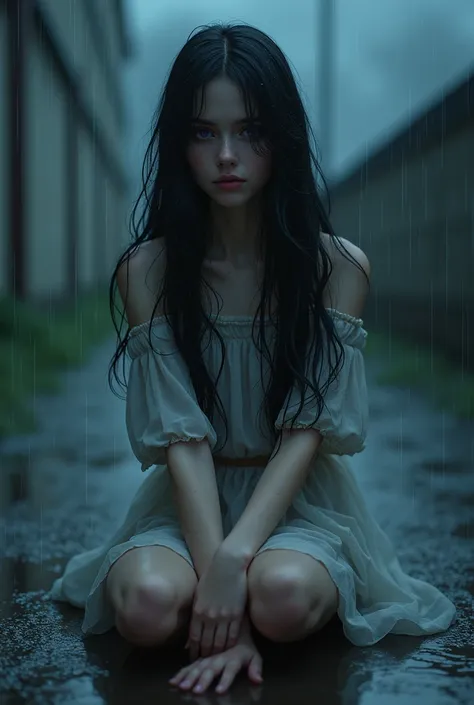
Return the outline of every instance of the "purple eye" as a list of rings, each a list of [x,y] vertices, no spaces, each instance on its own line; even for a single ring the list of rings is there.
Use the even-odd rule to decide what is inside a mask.
[[[256,141],[261,140],[263,136],[263,129],[261,125],[257,123],[249,123],[241,128],[238,134],[247,138],[248,139]],[[199,141],[206,141],[214,135],[213,128],[199,125],[192,125],[191,132],[192,139]]]
[[[256,140],[262,139],[263,133],[263,127],[259,124],[254,123],[246,126],[243,131],[248,133],[249,138]]]
[[[206,140],[208,135],[213,133],[212,132],[209,128],[203,127],[193,127],[192,130],[192,135],[194,139],[201,140]]]

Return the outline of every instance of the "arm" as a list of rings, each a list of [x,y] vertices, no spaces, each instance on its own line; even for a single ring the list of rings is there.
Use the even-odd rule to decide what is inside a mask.
[[[199,579],[210,563],[215,553],[223,541],[223,531],[221,513],[212,455],[207,441],[201,442],[186,442],[172,444],[167,451],[168,466],[172,481],[182,531],[192,557]]]
[[[213,462],[211,451],[207,441],[191,441],[172,444],[166,451],[167,461],[177,506],[182,531],[193,559],[195,569],[199,577],[206,568],[223,539],[222,523]],[[117,282],[125,310],[129,326],[135,326],[152,318],[157,294],[161,289],[166,263],[166,254],[159,241],[149,241],[140,245],[127,262],[122,263],[117,273]],[[162,313],[160,308],[156,313]]]
[[[242,515],[232,531],[224,541],[222,548],[230,554],[244,560],[248,565],[257,551],[274,529],[303,485],[315,454],[322,440],[322,435],[315,429],[310,428],[302,430],[291,430],[284,434],[280,450],[270,461],[255,489]],[[360,266],[362,271],[346,258],[330,243],[333,267],[330,283],[331,294],[335,297],[327,304],[357,317],[361,315],[368,290],[367,279],[370,274],[370,266],[366,256],[360,249],[345,239],[343,245]]]
[[[223,548],[232,555],[242,557],[248,566],[257,551],[271,533],[305,482],[308,470],[322,438],[318,431],[310,428],[306,430],[296,430],[285,433],[279,451],[269,462],[238,522],[223,543]]]

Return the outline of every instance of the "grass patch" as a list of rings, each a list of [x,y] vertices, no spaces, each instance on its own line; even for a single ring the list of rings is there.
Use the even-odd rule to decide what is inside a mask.
[[[34,430],[36,426],[30,403],[36,393],[55,393],[60,391],[60,372],[66,368],[85,364],[93,347],[115,333],[110,317],[107,291],[96,294],[79,297],[73,305],[66,307],[53,306],[46,311],[11,298],[0,298],[0,437]]]
[[[463,370],[448,361],[442,353],[417,343],[375,332],[368,335],[366,351],[368,356],[374,356],[385,361],[385,366],[378,378],[379,383],[421,391],[437,408],[448,411],[462,418],[474,419],[474,374]]]

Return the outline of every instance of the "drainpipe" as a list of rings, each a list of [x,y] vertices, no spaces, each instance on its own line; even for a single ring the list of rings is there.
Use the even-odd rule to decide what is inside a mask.
[[[319,78],[320,83],[319,90],[319,125],[321,148],[321,159],[324,176],[328,177],[333,166],[334,103],[333,96],[335,73],[334,69],[335,49],[335,8],[336,0],[319,0],[320,4],[319,19],[320,24],[319,39],[320,52],[319,57],[319,65],[320,69]]]

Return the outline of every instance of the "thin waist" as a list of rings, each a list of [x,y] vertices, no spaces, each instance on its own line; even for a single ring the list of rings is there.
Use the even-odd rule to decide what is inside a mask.
[[[264,467],[269,463],[270,456],[264,455],[249,457],[233,458],[216,455],[214,458],[215,464],[234,467]]]

